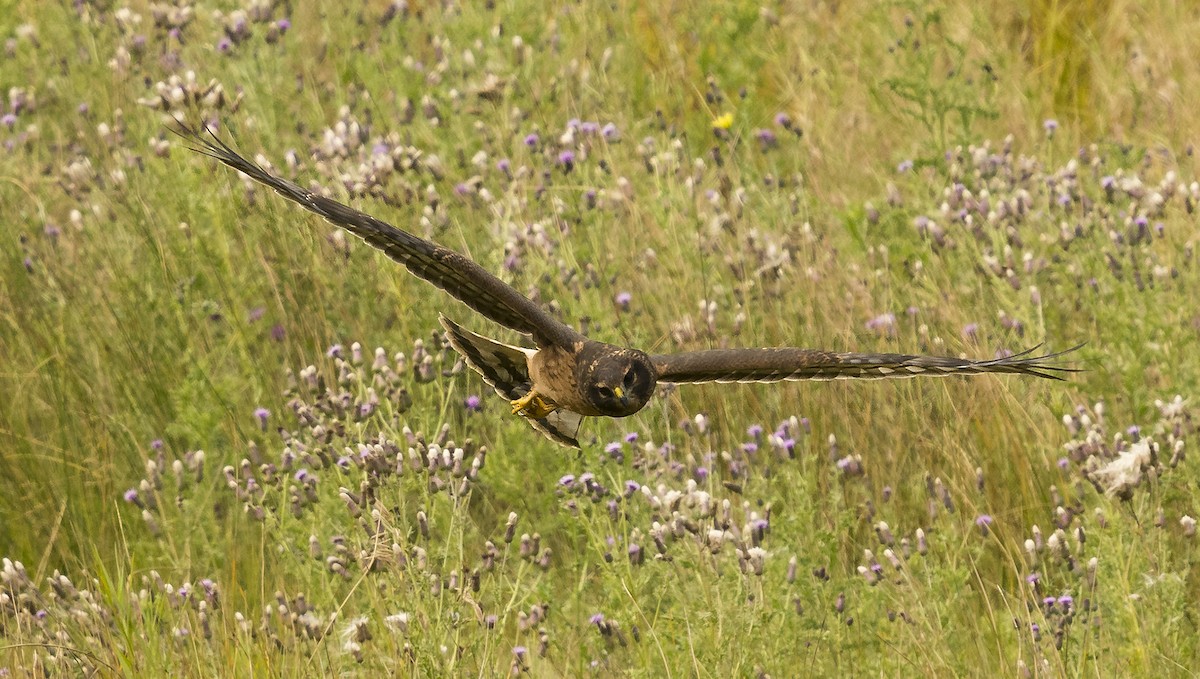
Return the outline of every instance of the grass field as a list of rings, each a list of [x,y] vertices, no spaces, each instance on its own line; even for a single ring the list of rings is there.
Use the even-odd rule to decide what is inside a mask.
[[[1014,3],[822,2],[352,2],[337,11],[302,2],[0,3],[0,530],[0,676],[775,676],[1191,676],[1200,665],[1195,394],[1200,386],[1197,158],[1200,8],[1166,0],[1020,0]],[[751,344],[991,357],[1044,342],[1081,370],[1063,383],[1019,377],[679,387],[629,419],[585,421],[582,452],[560,448],[531,430],[442,344],[439,311],[477,331],[519,340],[333,227],[195,153],[168,131],[170,118],[210,124],[224,140],[283,175],[469,255],[596,338],[661,351]]]

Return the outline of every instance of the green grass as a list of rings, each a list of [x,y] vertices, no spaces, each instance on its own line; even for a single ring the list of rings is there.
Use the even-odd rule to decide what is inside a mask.
[[[1198,662],[1196,544],[1184,518],[1198,514],[1192,397],[1198,388],[1193,142],[1200,70],[1189,55],[1200,16],[1178,4],[1078,1],[973,9],[970,3],[574,3],[416,3],[387,23],[382,1],[329,12],[301,2],[282,33],[283,6],[239,34],[231,3],[201,3],[176,39],[140,1],[129,9],[25,2],[0,11],[0,84],[0,206],[0,556],[8,558],[0,586],[0,670],[16,675],[224,676],[318,674],[606,676],[1085,675],[1189,676]],[[582,453],[558,448],[522,423],[440,344],[439,311],[474,329],[516,339],[332,227],[186,150],[151,106],[157,83],[196,73],[179,118],[219,122],[221,137],[306,186],[315,182],[366,211],[468,254],[603,340],[665,351],[732,345],[788,345],[987,357],[1046,341],[1052,350],[1087,342],[1070,360],[1084,370],[1063,383],[1014,378],[680,387],[625,421],[586,421]],[[1102,493],[1108,465],[1141,436],[1160,446],[1124,497]],[[414,166],[373,176],[360,170],[380,142]],[[618,138],[580,129],[563,141],[570,119],[616,126]],[[416,339],[434,359],[432,380],[416,378]],[[790,417],[791,455],[770,437]],[[372,368],[374,347],[386,347],[388,369]],[[728,112],[734,123],[718,136],[712,122]],[[477,414],[462,405],[471,393],[485,397]],[[211,79],[225,94],[202,101]]]

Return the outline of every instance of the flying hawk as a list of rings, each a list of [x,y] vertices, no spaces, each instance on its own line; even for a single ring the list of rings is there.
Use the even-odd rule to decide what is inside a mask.
[[[649,401],[658,383],[765,382],[804,380],[871,379],[998,373],[1013,373],[1053,379],[1075,370],[1057,365],[1052,360],[1072,351],[1034,355],[1032,349],[1007,357],[985,360],[898,354],[840,353],[798,348],[736,348],[652,355],[638,349],[618,346],[591,339],[553,317],[546,310],[468,258],[275,175],[242,156],[210,131],[207,136],[181,123],[181,136],[196,145],[194,150],[218,160],[356,236],[489,319],[530,337],[536,349],[510,345],[468,331],[442,315],[440,321],[452,346],[481,377],[536,429],[560,444],[579,448],[577,433],[584,416],[625,417],[640,411]]]

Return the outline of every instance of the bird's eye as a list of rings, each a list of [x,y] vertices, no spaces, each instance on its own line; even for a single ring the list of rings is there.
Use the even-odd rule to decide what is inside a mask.
[[[636,373],[636,369],[631,367],[625,374],[624,379],[624,386],[627,388],[631,387],[636,381],[637,377]]]
[[[596,388],[596,392],[598,396],[605,399],[609,399],[613,397],[614,393],[612,389],[607,386],[600,385]]]

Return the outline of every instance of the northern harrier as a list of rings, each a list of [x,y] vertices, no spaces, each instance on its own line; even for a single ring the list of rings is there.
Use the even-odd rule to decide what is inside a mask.
[[[478,335],[440,315],[450,343],[496,392],[511,402],[512,412],[524,416],[534,428],[560,444],[579,447],[576,437],[583,416],[625,417],[640,411],[652,397],[657,383],[745,382],[897,378],[992,373],[1014,373],[1061,380],[1055,373],[1073,372],[1051,361],[1067,352],[1033,355],[1033,349],[1011,356],[987,360],[895,354],[840,353],[794,348],[719,349],[655,355],[590,339],[555,318],[543,308],[465,256],[418,237],[332,199],[317,195],[248,161],[210,132],[211,139],[184,125],[183,136],[199,146],[195,150],[216,159],[353,234],[496,323],[531,337],[536,349],[509,345]]]

